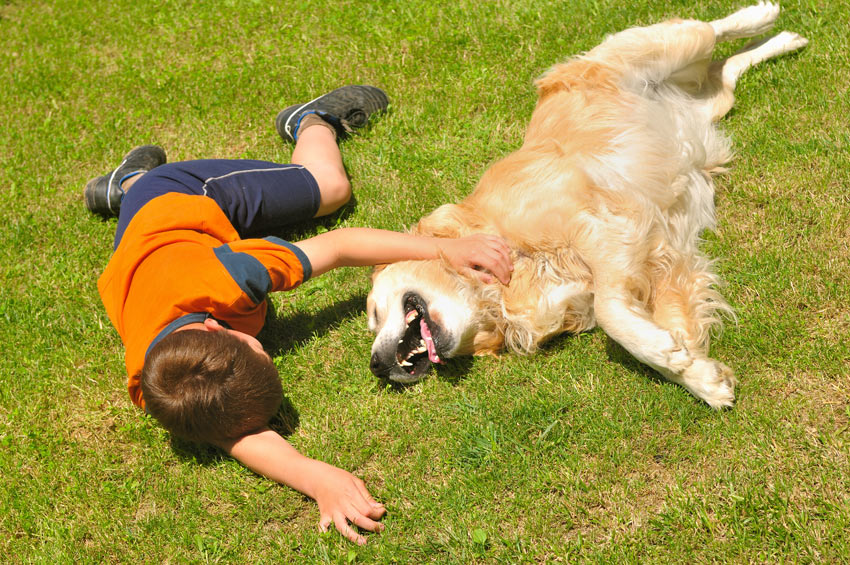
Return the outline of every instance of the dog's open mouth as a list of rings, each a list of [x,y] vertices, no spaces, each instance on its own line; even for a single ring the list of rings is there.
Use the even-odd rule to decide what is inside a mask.
[[[415,379],[428,371],[432,363],[443,363],[439,353],[432,330],[434,325],[428,314],[427,307],[418,295],[409,294],[404,297],[404,307],[406,328],[398,343],[396,354],[396,362],[403,372]]]

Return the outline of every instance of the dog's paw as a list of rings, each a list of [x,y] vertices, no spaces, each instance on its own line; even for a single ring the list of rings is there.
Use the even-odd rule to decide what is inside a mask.
[[[780,7],[777,3],[761,1],[756,5],[744,8],[738,12],[742,14],[743,19],[748,19],[752,25],[769,26],[773,25],[780,13]]]
[[[808,45],[809,41],[805,38],[794,32],[784,31],[769,39],[768,44],[776,44],[777,54],[789,53],[802,48]]]
[[[736,381],[733,371],[724,364],[709,358],[697,358],[682,374],[683,385],[695,396],[706,402],[710,406],[715,409],[733,406],[735,397],[734,392]]]
[[[779,5],[771,2],[762,2],[758,4],[744,8],[723,19],[710,22],[714,28],[718,41],[722,41],[755,36],[765,33],[771,29],[779,15],[780,11]]]

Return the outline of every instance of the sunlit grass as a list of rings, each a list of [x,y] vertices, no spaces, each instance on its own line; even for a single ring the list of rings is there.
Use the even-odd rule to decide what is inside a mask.
[[[294,2],[67,2],[4,2],[0,7],[0,111],[0,344],[0,550],[8,561],[456,562],[540,562],[562,560],[683,562],[850,561],[846,532],[850,523],[848,443],[850,350],[850,229],[848,9],[837,2],[785,2],[777,28],[797,31],[812,41],[804,52],[759,66],[740,80],[737,106],[723,124],[739,153],[730,174],[718,180],[718,229],[704,243],[728,283],[724,291],[739,316],[713,344],[713,354],[735,368],[740,380],[736,409],[715,413],[675,386],[660,381],[600,332],[557,340],[534,356],[461,360],[404,391],[383,389],[367,370],[370,343],[364,311],[369,271],[349,268],[315,279],[294,292],[275,296],[276,317],[260,337],[277,362],[291,410],[286,423],[299,450],[357,473],[389,508],[386,532],[355,549],[335,533],[319,534],[313,502],[252,474],[213,450],[176,443],[131,405],[124,388],[122,346],[99,301],[94,283],[108,260],[115,221],[100,221],[85,212],[80,191],[88,179],[111,168],[131,145],[161,143],[171,158],[244,157],[286,161],[290,152],[271,125],[279,108],[346,83],[376,84],[390,93],[392,111],[342,148],[357,200],[347,213],[322,225],[404,229],[437,205],[466,196],[487,164],[518,146],[535,101],[532,80],[557,60],[595,46],[609,32],[678,15],[714,19],[740,6],[730,2],[653,2],[625,8],[622,2]]]

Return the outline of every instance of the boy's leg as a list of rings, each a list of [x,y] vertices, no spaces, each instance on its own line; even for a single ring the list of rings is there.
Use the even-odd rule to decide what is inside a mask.
[[[255,233],[313,217],[326,215],[338,209],[351,199],[351,189],[336,140],[354,129],[364,126],[372,114],[385,110],[389,103],[382,90],[369,86],[356,85],[342,87],[306,103],[293,105],[279,113],[276,122],[277,130],[284,139],[296,142],[291,165],[281,165],[263,161],[203,160],[171,164],[168,173],[144,175],[144,182],[139,184],[123,207],[116,233],[116,245],[130,218],[150,198],[169,192],[205,195],[215,200],[241,234]],[[164,152],[154,145],[133,149],[115,171],[89,181],[84,192],[87,206],[91,211],[107,215],[117,215],[126,191],[141,178],[143,173],[166,162]]]
[[[350,200],[351,188],[337,143],[339,139],[347,136],[351,130],[365,126],[372,114],[386,110],[388,106],[388,99],[385,93],[376,87],[363,85],[351,85],[338,88],[307,103],[293,105],[280,112],[276,119],[276,128],[282,138],[296,143],[291,159],[292,163],[304,166],[315,178],[319,187],[321,201],[316,217],[323,216],[334,212]]]
[[[141,171],[133,176],[128,178],[123,182],[121,184],[121,189],[126,193],[132,186],[136,181],[140,179],[143,174],[148,171]]]
[[[304,119],[301,125],[299,135],[291,159],[292,163],[304,166],[313,176],[318,184],[320,195],[320,205],[315,217],[325,216],[335,211],[348,202],[351,197],[351,186],[343,165],[341,154],[337,142],[337,136],[333,128],[325,123],[321,118],[313,114]]]

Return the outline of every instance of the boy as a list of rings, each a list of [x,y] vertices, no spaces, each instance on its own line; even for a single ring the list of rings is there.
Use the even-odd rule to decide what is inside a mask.
[[[351,526],[374,532],[384,529],[378,521],[387,510],[371,497],[361,480],[336,467],[303,456],[267,425],[280,406],[282,391],[277,370],[255,336],[263,326],[268,292],[292,289],[309,278],[341,266],[364,266],[403,260],[444,258],[459,269],[474,268],[483,279],[509,281],[511,266],[507,245],[496,237],[480,235],[462,239],[425,238],[393,232],[356,228],[334,230],[294,244],[272,237],[252,237],[288,223],[329,214],[345,204],[352,194],[336,140],[366,123],[371,114],[387,109],[387,96],[374,86],[344,86],[309,102],[288,107],[277,116],[276,129],[285,140],[295,142],[290,165],[244,160],[208,160],[166,164],[165,152],[154,146],[135,147],[115,170],[88,183],[83,194],[91,212],[119,216],[114,245],[115,252],[97,284],[103,303],[125,346],[130,398],[176,436],[216,445],[255,472],[300,491],[318,502],[321,530],[326,531],[332,523],[346,538],[361,544],[367,540]]]

